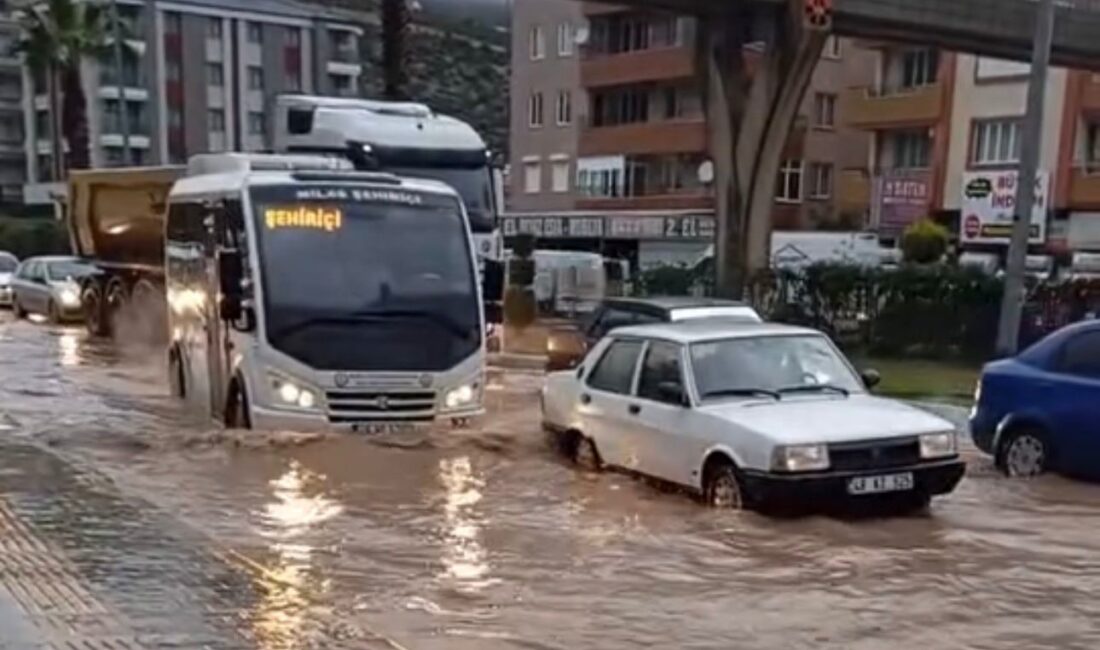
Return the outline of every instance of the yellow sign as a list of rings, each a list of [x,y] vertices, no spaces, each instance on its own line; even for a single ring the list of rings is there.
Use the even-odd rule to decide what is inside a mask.
[[[343,221],[343,213],[339,208],[319,206],[313,207],[298,206],[290,207],[265,208],[264,218],[268,229],[291,228],[300,228],[321,230],[332,232],[341,229]]]

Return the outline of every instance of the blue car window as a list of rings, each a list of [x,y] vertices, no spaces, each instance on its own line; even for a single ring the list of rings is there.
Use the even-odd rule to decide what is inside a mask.
[[[1064,373],[1074,375],[1100,379],[1100,331],[1082,333],[1074,336],[1066,341],[1063,348],[1059,365],[1059,370]]]

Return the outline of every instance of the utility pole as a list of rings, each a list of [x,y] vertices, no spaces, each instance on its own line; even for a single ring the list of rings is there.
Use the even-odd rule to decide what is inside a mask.
[[[122,144],[123,154],[122,159],[124,166],[132,165],[131,146],[131,137],[128,110],[128,104],[125,91],[126,85],[124,77],[124,69],[123,36],[117,0],[111,0],[112,28],[114,40],[113,48],[114,52],[114,63],[117,79],[119,118],[119,123],[123,139]]]
[[[1025,296],[1024,273],[1035,196],[1043,117],[1043,108],[1055,18],[1055,0],[1039,0],[1027,96],[1027,111],[1023,126],[1021,154],[1017,180],[1012,235],[1008,252],[997,342],[998,355],[1008,356],[1015,354],[1018,347],[1020,327]]]

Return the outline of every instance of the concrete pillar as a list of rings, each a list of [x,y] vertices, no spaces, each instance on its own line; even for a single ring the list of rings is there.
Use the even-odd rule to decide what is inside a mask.
[[[738,4],[728,13],[700,21],[699,58],[703,74],[710,154],[715,167],[714,184],[717,230],[716,253],[717,287],[721,296],[740,297],[748,276],[767,266],[775,184],[785,144],[827,37],[829,25],[816,12],[809,21],[806,10],[821,5],[820,0],[790,0],[784,7]],[[750,75],[746,60],[746,43],[762,41],[764,45]]]

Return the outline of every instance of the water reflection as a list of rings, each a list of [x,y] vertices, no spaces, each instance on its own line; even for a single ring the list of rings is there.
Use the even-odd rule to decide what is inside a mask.
[[[314,546],[310,538],[318,526],[343,513],[343,505],[321,492],[327,483],[325,477],[305,470],[296,462],[291,462],[284,474],[270,482],[273,499],[263,507],[261,534],[271,541],[271,549],[275,557],[264,571],[263,598],[257,606],[253,621],[254,631],[261,648],[298,648],[305,638],[307,625],[315,622],[309,611],[311,604],[322,596],[328,586],[313,575]]]
[[[59,340],[59,362],[62,367],[73,367],[81,364],[81,357],[80,342],[76,334],[71,332],[65,332],[60,335]]]
[[[444,547],[442,561],[444,570],[440,578],[455,581],[459,590],[478,591],[499,581],[489,576],[491,570],[485,549],[481,542],[483,518],[476,507],[482,499],[483,479],[475,475],[468,455],[454,458],[442,459],[439,464],[439,475],[445,491],[444,516]]]

